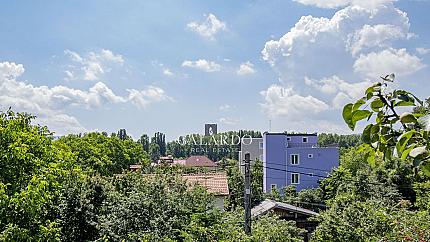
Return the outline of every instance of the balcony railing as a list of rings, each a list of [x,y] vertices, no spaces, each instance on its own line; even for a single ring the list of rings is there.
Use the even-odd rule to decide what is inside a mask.
[[[331,144],[322,146],[315,143],[302,143],[286,142],[286,147],[289,148],[323,148],[338,147],[338,144]]]

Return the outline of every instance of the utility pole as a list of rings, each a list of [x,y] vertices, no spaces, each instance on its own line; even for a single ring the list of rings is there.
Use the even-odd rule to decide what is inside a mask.
[[[244,230],[246,234],[251,234],[251,197],[250,176],[250,153],[246,153],[245,156],[245,170],[244,191],[244,206],[245,210],[244,223]]]

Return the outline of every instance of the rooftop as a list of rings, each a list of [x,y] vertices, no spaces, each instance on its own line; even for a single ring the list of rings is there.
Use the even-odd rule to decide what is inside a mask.
[[[220,195],[229,195],[228,181],[225,173],[208,173],[206,174],[193,174],[183,175],[182,178],[188,182],[186,183],[192,186],[193,186],[197,184],[204,187],[208,190],[209,193]]]
[[[297,213],[309,216],[316,216],[319,214],[310,210],[294,206],[286,203],[274,201],[272,200],[266,199],[258,205],[252,208],[251,212],[251,216],[254,217],[265,214],[270,211],[276,209],[286,210],[286,211],[290,212]]]

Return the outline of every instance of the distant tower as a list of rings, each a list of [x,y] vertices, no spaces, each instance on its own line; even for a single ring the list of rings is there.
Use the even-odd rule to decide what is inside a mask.
[[[217,124],[205,124],[205,136],[209,136],[217,134]]]

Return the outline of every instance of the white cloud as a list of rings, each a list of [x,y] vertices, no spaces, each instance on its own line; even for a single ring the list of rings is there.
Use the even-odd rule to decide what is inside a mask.
[[[231,125],[235,125],[239,123],[240,121],[240,119],[229,117],[222,117],[218,119],[218,122],[222,124]]]
[[[221,111],[227,111],[231,109],[232,107],[230,105],[226,104],[219,107],[220,112]]]
[[[322,8],[335,8],[344,7],[349,5],[353,5],[358,6],[369,8],[375,8],[379,6],[384,4],[389,3],[396,1],[397,0],[292,0],[298,2],[305,5],[310,5]]]
[[[22,65],[9,62],[0,63],[0,108],[3,109],[10,107],[17,111],[29,112],[38,116],[37,122],[43,125],[47,125],[50,129],[55,131],[59,134],[82,132],[88,131],[79,122],[76,118],[67,114],[68,107],[79,107],[88,109],[99,108],[107,104],[124,103],[130,102],[136,104],[140,107],[145,107],[151,103],[165,101],[170,99],[161,88],[152,86],[142,91],[131,89],[129,96],[124,97],[116,95],[111,89],[102,82],[98,82],[87,90],[75,89],[60,85],[52,87],[44,86],[35,86],[22,81],[16,80],[24,71],[24,67]],[[139,105],[138,101],[142,103],[147,102],[143,105]]]
[[[239,68],[237,72],[238,75],[245,75],[252,74],[256,72],[254,68],[254,66],[251,62],[247,61],[246,63],[242,63]]]
[[[99,53],[91,52],[87,53],[85,57],[83,57],[77,53],[70,50],[65,50],[64,52],[68,57],[79,66],[71,66],[72,68],[66,71],[66,76],[74,78],[81,78],[85,80],[94,81],[98,80],[106,73],[111,71],[111,67],[117,65],[123,65],[124,61],[123,57],[119,54],[115,54],[109,50],[102,49]],[[79,76],[74,72],[78,72],[80,74]]]
[[[342,108],[346,103],[351,101],[356,100],[364,95],[364,91],[371,85],[371,81],[366,81],[354,83],[349,83],[339,78],[339,77],[335,75],[328,78],[324,78],[320,80],[315,80],[305,77],[305,84],[312,87],[321,92],[328,95],[335,95],[332,101],[333,107],[337,109]]]
[[[173,101],[173,98],[169,97],[165,92],[164,90],[158,87],[152,86],[150,86],[143,90],[129,89],[126,90],[129,92],[128,100],[129,100],[135,105],[140,108],[146,108],[149,104],[158,102],[169,101]]]
[[[391,48],[378,52],[374,52],[364,55],[363,54],[355,61],[354,66],[354,70],[357,72],[370,77],[375,78],[381,75],[389,74],[390,73],[394,73],[399,76],[411,74],[425,67],[425,66],[418,57],[411,54],[406,51],[406,49],[396,49]]]
[[[324,102],[310,95],[306,96],[302,96],[295,93],[292,88],[285,88],[279,85],[273,84],[266,90],[260,92],[264,99],[264,103],[261,104],[263,111],[272,117],[283,116],[287,117],[290,119],[297,119],[304,116],[313,115],[329,109],[329,106]]]
[[[213,40],[215,39],[215,36],[218,32],[226,30],[226,24],[220,20],[213,14],[209,14],[204,22],[199,23],[197,22],[191,22],[187,24],[187,28],[193,31],[206,38]]]
[[[174,75],[172,71],[168,68],[164,68],[163,70],[163,74],[167,76],[173,76]]]
[[[357,6],[349,6],[336,12],[331,18],[304,16],[284,35],[278,40],[271,40],[266,43],[262,52],[262,56],[279,74],[282,80],[298,83],[304,76],[319,77],[330,76],[340,71],[345,72],[352,72],[356,56],[372,51],[382,50],[391,45],[394,37],[408,40],[409,32],[409,21],[407,14],[390,5],[371,10]],[[395,30],[395,33],[388,33]],[[321,66],[325,68],[316,68]]]
[[[25,70],[22,64],[17,64],[13,62],[4,62],[0,63],[0,80],[5,79],[13,79],[23,74]]]
[[[388,47],[390,42],[396,39],[404,39],[408,38],[408,34],[407,29],[403,28],[400,26],[396,26],[389,24],[379,24],[372,26],[368,25],[364,25],[362,29],[356,31],[354,35],[350,40],[351,46],[350,46],[352,54],[355,55],[360,52],[363,48],[368,47],[368,48],[373,47]]]
[[[214,72],[219,71],[221,70],[221,66],[218,64],[212,61],[208,61],[204,59],[200,59],[195,61],[185,60],[182,64],[183,67],[188,67],[197,69],[202,71],[209,72]]]
[[[426,48],[422,48],[422,47],[420,48],[416,48],[417,53],[421,55],[425,55],[430,52],[430,49]]]

